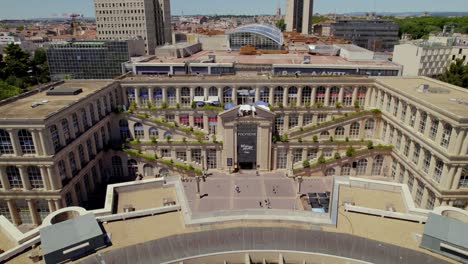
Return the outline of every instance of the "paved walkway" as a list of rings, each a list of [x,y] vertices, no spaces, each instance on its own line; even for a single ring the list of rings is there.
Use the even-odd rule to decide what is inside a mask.
[[[220,210],[259,209],[284,209],[288,210],[300,208],[296,194],[298,186],[296,182],[292,179],[285,177],[285,171],[279,171],[262,173],[258,177],[254,171],[244,171],[240,173],[230,174],[218,171],[210,171],[210,175],[205,182],[201,181],[200,184],[202,198],[198,199],[196,195],[196,182],[193,178],[190,182],[183,182],[189,205],[193,213],[202,212],[207,212]],[[332,186],[332,178],[317,178],[303,181],[302,188],[302,193],[313,192],[321,192],[330,191]]]

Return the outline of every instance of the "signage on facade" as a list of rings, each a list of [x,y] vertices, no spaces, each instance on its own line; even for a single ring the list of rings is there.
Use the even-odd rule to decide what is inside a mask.
[[[237,127],[237,146],[238,162],[243,163],[256,163],[257,150],[256,152],[257,142],[257,125],[253,124],[239,124]]]

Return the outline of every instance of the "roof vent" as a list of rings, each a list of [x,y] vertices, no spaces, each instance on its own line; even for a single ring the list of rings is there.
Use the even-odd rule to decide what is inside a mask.
[[[446,94],[450,93],[450,90],[446,89],[447,88],[437,87],[432,87],[428,85],[430,84],[421,84],[417,89],[418,92],[423,93],[441,94]]]
[[[45,100],[34,102],[31,104],[32,109],[33,108],[37,107],[41,105],[43,105],[49,102],[46,98]]]
[[[60,96],[73,95],[77,95],[83,92],[84,91],[80,88],[56,88],[50,90],[45,94],[48,96]]]

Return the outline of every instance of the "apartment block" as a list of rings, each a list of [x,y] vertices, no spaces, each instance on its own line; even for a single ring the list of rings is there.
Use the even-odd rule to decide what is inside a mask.
[[[97,28],[97,38],[103,40],[123,40],[135,38],[142,38],[145,42],[146,54],[154,54],[156,47],[168,43],[172,43],[172,29],[171,25],[170,0],[95,0],[94,3]]]

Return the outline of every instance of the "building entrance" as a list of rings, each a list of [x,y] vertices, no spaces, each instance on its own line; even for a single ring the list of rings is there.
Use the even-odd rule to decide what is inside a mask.
[[[240,169],[250,170],[256,168],[257,158],[257,124],[249,124],[251,123],[245,124],[242,123],[237,125],[237,157],[238,165]]]
[[[249,104],[254,103],[255,99],[255,89],[254,89],[251,87],[240,87],[238,91],[237,92],[237,104],[240,105]]]

